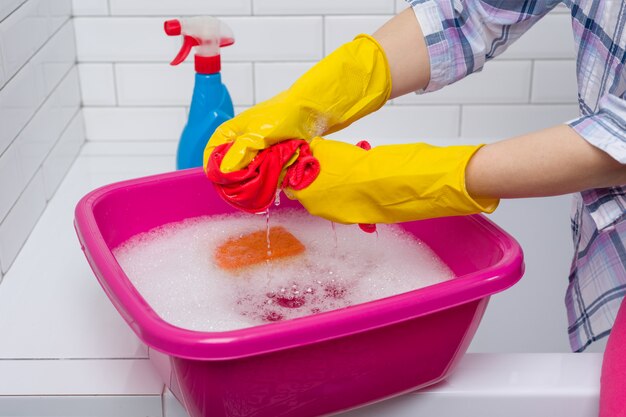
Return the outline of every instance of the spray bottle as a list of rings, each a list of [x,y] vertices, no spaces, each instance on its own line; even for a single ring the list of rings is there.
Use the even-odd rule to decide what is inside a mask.
[[[229,27],[217,19],[209,16],[200,16],[196,17],[169,20],[165,22],[164,27],[166,34],[170,36],[183,36],[183,41],[181,49],[170,65],[177,65],[184,61],[193,47],[196,47],[195,60],[195,82],[193,95],[187,123],[183,131],[178,147],[176,164],[178,169],[183,169],[203,166],[203,150],[213,132],[220,124],[234,116],[234,111],[231,98],[225,86],[222,82],[220,71],[221,67],[220,48],[234,44],[234,38]]]

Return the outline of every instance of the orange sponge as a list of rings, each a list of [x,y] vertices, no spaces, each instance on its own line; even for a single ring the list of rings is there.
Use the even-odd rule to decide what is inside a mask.
[[[214,255],[217,265],[221,268],[227,270],[232,270],[254,265],[260,263],[264,262],[269,259],[275,259],[292,257],[304,252],[305,248],[303,244],[294,236],[282,226],[270,227],[270,247],[271,253],[268,255],[268,248],[266,231],[262,230],[250,233],[242,236],[229,239],[217,248]]]

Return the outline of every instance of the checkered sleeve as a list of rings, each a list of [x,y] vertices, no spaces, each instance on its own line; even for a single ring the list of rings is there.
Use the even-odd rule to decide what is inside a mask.
[[[502,53],[517,39],[538,21],[542,17],[558,4],[559,0],[512,0],[508,1],[496,0],[406,0],[411,6],[423,32],[429,53],[431,74],[429,85],[422,92],[434,91],[453,83],[476,71],[480,71],[486,61]]]
[[[599,101],[597,110],[591,114],[580,117],[569,122],[568,123],[575,131],[591,144],[607,153],[616,160],[623,164],[626,164],[626,99],[610,94],[606,94]]]

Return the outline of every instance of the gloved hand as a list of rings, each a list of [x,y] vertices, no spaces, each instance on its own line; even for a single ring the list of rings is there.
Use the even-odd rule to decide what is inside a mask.
[[[315,138],[310,143],[311,154],[319,161],[320,171],[315,180],[305,188],[297,190],[287,187],[284,190],[288,197],[298,199],[310,213],[338,223],[392,223],[439,217],[470,214],[482,212],[493,212],[499,203],[499,199],[474,199],[468,195],[465,186],[465,173],[466,167],[473,154],[483,145],[438,147],[423,143],[381,146],[367,150],[342,142]]]
[[[220,168],[223,173],[229,173],[242,169],[248,165],[259,151],[279,142],[290,139],[303,139],[308,141],[317,136],[337,131],[379,108],[387,101],[391,91],[391,79],[387,59],[380,45],[370,35],[359,35],[352,41],[345,44],[323,59],[303,75],[287,90],[278,95],[247,110],[218,127],[210,139],[204,153],[204,166],[206,170],[209,157],[215,148],[225,143],[234,142],[222,160]]]

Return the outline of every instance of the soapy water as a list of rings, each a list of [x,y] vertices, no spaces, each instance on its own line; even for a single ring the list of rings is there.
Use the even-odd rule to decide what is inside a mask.
[[[272,211],[271,226],[283,226],[307,247],[304,253],[287,259],[278,259],[234,271],[224,271],[213,262],[213,254],[217,247],[230,238],[266,229],[267,217],[242,214],[199,217],[165,225],[134,237],[113,251],[119,263],[137,290],[163,320],[179,327],[201,331],[226,331],[333,310],[406,292],[453,278],[453,274],[429,248],[397,226],[378,225],[378,236],[364,233],[355,225],[332,225],[327,221],[309,216],[298,210]]]

